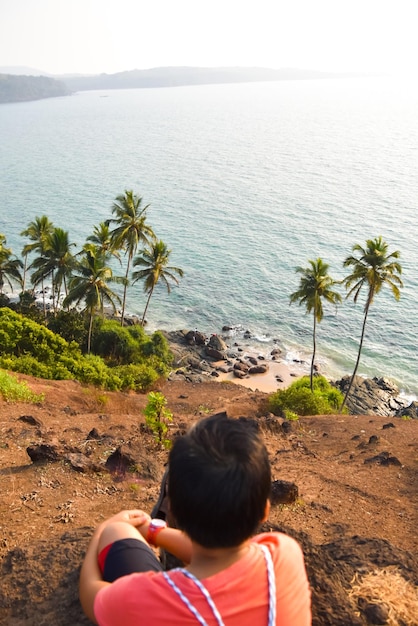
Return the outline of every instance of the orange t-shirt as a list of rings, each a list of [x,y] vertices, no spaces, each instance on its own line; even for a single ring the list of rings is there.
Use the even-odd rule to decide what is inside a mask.
[[[301,548],[295,540],[282,533],[264,533],[253,538],[245,556],[228,568],[201,581],[209,592],[226,626],[267,626],[269,602],[266,562],[262,551],[254,543],[266,545],[272,556],[276,579],[276,626],[311,626],[310,592]],[[163,573],[147,572],[125,576],[99,591],[95,599],[94,610],[99,626],[138,626],[142,624],[156,626],[196,626],[198,621],[165,579]],[[180,572],[170,571],[170,577],[210,625],[214,623],[213,614],[205,598],[195,584]]]

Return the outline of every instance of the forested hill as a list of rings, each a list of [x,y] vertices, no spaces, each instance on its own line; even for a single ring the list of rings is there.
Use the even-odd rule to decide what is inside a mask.
[[[14,75],[4,74],[0,74],[0,103],[22,102],[60,96],[69,95],[70,91],[66,85],[62,82],[49,77],[43,76]]]
[[[103,74],[92,76],[69,76],[62,79],[71,91],[77,91],[101,89],[122,89],[168,87],[193,85],[233,83],[304,79],[331,78],[337,75],[316,71],[292,69],[274,69],[254,67],[225,67],[213,68],[191,67],[162,67],[143,70],[134,70],[111,74]]]
[[[192,67],[184,67],[160,67],[151,69],[126,71],[113,74],[87,75],[57,75],[53,78],[44,76],[19,75],[2,73],[0,67],[0,103],[9,102],[15,102],[67,95],[77,91],[111,89],[127,89],[168,87],[196,85],[291,80],[321,79],[332,78],[351,78],[354,74],[338,74],[309,70],[289,68],[277,69],[254,67],[222,67],[214,68]]]

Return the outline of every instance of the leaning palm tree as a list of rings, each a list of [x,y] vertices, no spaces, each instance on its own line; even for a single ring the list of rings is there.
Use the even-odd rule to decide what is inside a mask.
[[[290,295],[290,303],[299,302],[299,305],[305,304],[307,313],[313,312],[313,351],[310,372],[310,387],[313,392],[313,383],[314,365],[316,353],[316,335],[317,323],[320,323],[323,317],[322,299],[335,305],[341,301],[341,295],[331,289],[337,283],[328,274],[329,265],[323,262],[321,258],[317,258],[317,261],[309,260],[310,267],[305,268],[297,267],[295,271],[301,274],[299,289]]]
[[[124,286],[121,316],[121,324],[123,327],[125,312],[127,287],[129,282],[128,278],[132,260],[140,243],[147,243],[155,238],[153,230],[146,222],[146,211],[149,205],[142,207],[142,198],[134,194],[133,191],[125,191],[125,194],[117,197],[112,208],[112,213],[116,216],[110,221],[116,224],[115,229],[111,232],[114,248],[124,250],[127,257],[127,263],[125,277],[126,281]]]
[[[353,267],[352,273],[345,277],[342,282],[348,290],[346,298],[353,294],[355,304],[363,286],[368,289],[364,310],[362,329],[356,364],[347,390],[344,397],[340,411],[344,408],[358,369],[365,333],[365,328],[370,307],[375,297],[385,284],[390,288],[396,300],[400,299],[400,289],[403,285],[400,275],[402,271],[401,265],[397,260],[401,254],[398,250],[389,254],[387,243],[380,236],[373,239],[367,240],[365,248],[358,244],[354,245],[352,249],[359,256],[349,255],[344,262],[344,267]]]
[[[161,279],[166,286],[169,294],[171,290],[169,279],[177,284],[180,283],[174,274],[182,277],[184,273],[180,268],[168,265],[169,259],[171,252],[163,241],[159,240],[154,242],[147,248],[142,250],[140,254],[135,258],[133,264],[136,267],[142,265],[143,269],[133,272],[132,276],[133,280],[133,285],[137,280],[144,279],[144,290],[148,295],[141,322],[144,325],[146,313],[155,287]]]
[[[43,216],[34,218],[36,219],[29,223],[26,229],[21,232],[21,236],[28,237],[33,243],[25,245],[22,251],[24,258],[24,269],[22,290],[25,291],[27,266],[27,258],[30,253],[36,251],[42,254],[44,252],[46,243],[49,236],[53,234],[54,228],[53,224],[46,215]],[[41,279],[41,285],[43,297],[43,304],[44,316],[46,316],[45,294],[44,291],[43,279]]]
[[[109,283],[125,284],[125,278],[114,276],[111,268],[107,265],[105,256],[98,247],[92,245],[85,249],[83,255],[77,265],[76,273],[70,280],[68,294],[64,300],[64,307],[74,303],[78,306],[83,300],[85,304],[85,309],[89,317],[89,323],[87,353],[90,353],[93,322],[94,316],[98,311],[103,317],[105,304],[110,305],[115,312],[116,310],[116,305],[121,303],[120,297],[110,289]]]
[[[20,271],[23,267],[23,264],[20,259],[14,257],[10,248],[6,247],[6,238],[4,234],[0,233],[0,295],[3,295],[3,290],[6,282],[13,292],[13,281],[17,282],[22,287],[22,276]]]

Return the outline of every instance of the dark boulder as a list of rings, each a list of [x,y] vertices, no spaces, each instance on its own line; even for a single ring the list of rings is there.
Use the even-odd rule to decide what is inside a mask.
[[[186,334],[184,338],[185,342],[189,344],[190,345],[205,345],[206,341],[206,336],[202,333],[196,330],[195,331],[189,330]]]
[[[268,365],[266,364],[258,364],[258,365],[250,367],[248,371],[249,374],[263,374],[267,372],[268,370]]]
[[[409,417],[413,419],[418,419],[418,402],[414,401],[408,406],[407,407],[402,409],[396,413],[396,416],[401,417]]]
[[[220,336],[216,334],[212,334],[209,339],[208,344],[209,347],[217,351],[224,353],[226,353],[228,347],[226,343]]]
[[[63,459],[62,451],[56,445],[46,444],[38,444],[40,445],[29,446],[26,451],[30,458],[33,463],[57,462]]]
[[[213,359],[217,361],[224,360],[225,356],[224,352],[214,348],[209,345],[205,346],[205,351],[206,355]]]

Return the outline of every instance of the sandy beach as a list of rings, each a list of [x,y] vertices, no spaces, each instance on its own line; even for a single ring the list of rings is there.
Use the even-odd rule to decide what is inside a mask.
[[[279,389],[284,389],[297,379],[307,374],[307,364],[289,364],[281,362],[271,361],[267,361],[269,368],[267,372],[262,374],[253,374],[241,379],[234,376],[233,372],[224,373],[219,371],[218,381],[229,381],[244,386],[249,389],[254,390],[258,390],[267,393],[271,393]],[[225,366],[225,361],[221,361],[213,365],[218,366]]]

